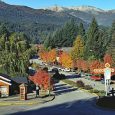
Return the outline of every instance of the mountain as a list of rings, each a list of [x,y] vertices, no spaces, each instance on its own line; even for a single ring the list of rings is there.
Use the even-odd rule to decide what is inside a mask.
[[[95,17],[100,25],[109,26],[112,24],[113,20],[115,20],[115,10],[105,11],[101,9],[96,8],[91,6],[70,7],[63,7],[55,6],[47,8],[41,9],[35,9],[25,6],[11,5],[0,1],[0,24],[3,23],[4,23],[11,32],[22,32],[26,33],[26,35],[30,37],[30,39],[34,42],[38,42],[41,40],[42,42],[41,38],[45,38],[45,37],[48,33],[53,31],[62,26],[67,22],[72,19],[74,19],[78,25],[81,21],[84,25],[86,29],[94,16]]]
[[[47,9],[58,12],[65,12],[71,15],[71,16],[78,17],[84,21],[88,23],[90,23],[93,17],[95,17],[99,25],[110,26],[115,19],[115,9],[113,10],[102,10],[102,9],[91,6],[84,6],[74,7],[76,6],[70,7],[65,7],[67,8],[58,6],[52,6],[54,7],[46,8]]]
[[[75,17],[70,14],[63,12],[57,12],[45,9],[34,9],[26,6],[10,5],[3,2],[0,2],[0,22],[6,24],[10,31],[23,32],[27,34],[31,39],[38,40],[43,36],[49,32],[53,31],[58,28],[62,26],[66,21],[67,23],[70,19],[74,19],[78,25],[81,21],[86,27],[87,25],[87,23],[86,23],[79,18],[77,17]]]

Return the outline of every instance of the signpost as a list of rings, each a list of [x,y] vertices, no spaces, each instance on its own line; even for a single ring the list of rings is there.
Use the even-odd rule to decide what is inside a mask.
[[[101,69],[94,69],[94,72],[97,73],[104,73],[105,87],[106,95],[107,97],[107,93],[108,93],[110,89],[110,85],[111,73],[115,71],[114,70],[113,68],[110,68],[110,64],[108,63],[106,63],[105,66],[105,68]]]
[[[27,85],[23,83],[23,84],[20,85],[20,100],[27,100]]]

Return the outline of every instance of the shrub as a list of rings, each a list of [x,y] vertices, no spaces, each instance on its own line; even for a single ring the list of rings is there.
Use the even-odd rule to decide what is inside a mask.
[[[90,91],[90,93],[94,93],[92,88]]]
[[[84,87],[84,82],[82,80],[78,80],[76,83],[77,87]]]
[[[91,85],[86,85],[85,84],[84,89],[89,90],[93,89]]]
[[[95,89],[91,89],[90,92],[93,93],[99,93],[99,90]]]

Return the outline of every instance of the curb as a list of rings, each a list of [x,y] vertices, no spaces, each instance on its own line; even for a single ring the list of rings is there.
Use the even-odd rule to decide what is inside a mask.
[[[61,80],[63,82],[69,85],[71,85],[73,87],[77,88],[85,92],[87,92],[96,96],[98,97],[100,96],[95,93],[92,93],[87,90],[74,86],[73,86],[72,85],[65,82]]]
[[[53,101],[55,99],[55,95],[52,95],[52,98],[48,100],[45,100],[36,102],[35,100],[28,102],[25,101],[25,102],[16,101],[18,102],[14,101],[6,101],[8,102],[4,101],[0,102],[0,106],[4,106],[17,105],[32,105],[39,104],[46,103],[50,101]]]

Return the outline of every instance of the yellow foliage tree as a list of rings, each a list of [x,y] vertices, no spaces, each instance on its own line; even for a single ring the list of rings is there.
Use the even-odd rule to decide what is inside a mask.
[[[73,64],[71,63],[73,62],[70,55],[68,53],[64,52],[63,52],[60,57],[59,60],[63,67],[67,68],[71,68]]]
[[[48,59],[48,62],[53,63],[56,59],[56,51],[57,50],[53,49],[48,52],[48,57],[47,55]]]
[[[71,52],[71,56],[73,60],[77,60],[83,58],[84,52],[84,43],[81,36],[79,35],[78,35],[73,45],[72,51]]]

